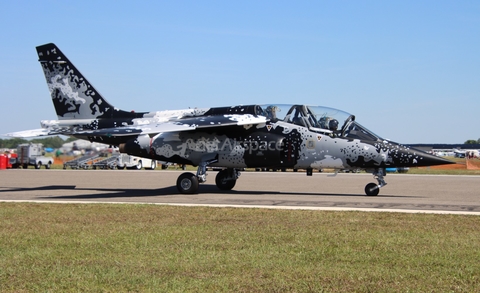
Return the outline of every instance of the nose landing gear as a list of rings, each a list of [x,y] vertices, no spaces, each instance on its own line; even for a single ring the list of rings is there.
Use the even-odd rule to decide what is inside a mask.
[[[374,178],[378,181],[378,184],[374,183],[370,183],[366,185],[365,190],[366,195],[369,196],[376,196],[379,194],[380,188],[388,184],[384,181],[384,176],[386,176],[386,173],[385,168],[378,168],[373,171]]]

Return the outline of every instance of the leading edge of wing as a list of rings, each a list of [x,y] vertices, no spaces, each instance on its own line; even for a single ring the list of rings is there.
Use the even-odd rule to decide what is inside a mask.
[[[8,133],[4,136],[23,138],[60,135],[108,136],[128,136],[144,134],[156,134],[164,132],[190,131],[195,129],[231,126],[241,126],[261,124],[268,122],[265,116],[257,116],[246,114],[244,115],[203,116],[183,118],[162,122],[153,122],[128,126],[90,130],[80,130],[76,128],[65,127],[57,128],[44,128]]]
[[[55,131],[53,131],[49,129],[43,128],[39,129],[37,129],[27,130],[9,133],[8,133],[4,135],[10,137],[23,138],[37,137],[55,135],[62,134]]]
[[[266,117],[262,116],[256,116],[248,114],[242,115],[205,116],[177,119],[164,122],[157,122],[139,125],[117,127],[92,130],[75,131],[75,135],[104,136],[128,136],[146,134],[156,134],[164,132],[190,131],[198,129],[213,128],[229,126],[238,126],[255,125],[265,123],[268,121]]]

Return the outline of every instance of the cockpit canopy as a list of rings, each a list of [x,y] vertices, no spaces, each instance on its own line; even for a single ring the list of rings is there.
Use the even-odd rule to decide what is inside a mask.
[[[331,134],[335,136],[340,137],[372,141],[384,140],[372,132],[355,121],[355,116],[346,112],[337,109],[319,106],[296,105],[274,104],[260,105],[261,108],[256,109],[257,115],[265,116],[272,121],[282,121],[306,127],[315,132]]]

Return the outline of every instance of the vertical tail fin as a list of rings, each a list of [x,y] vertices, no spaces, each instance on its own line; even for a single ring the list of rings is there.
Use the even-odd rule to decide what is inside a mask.
[[[105,99],[100,94],[77,69],[59,49],[55,44],[51,43],[36,47],[37,52],[51,95],[52,100],[59,120],[70,119],[89,119],[112,118],[130,118],[140,117],[139,113],[132,113],[116,109]]]

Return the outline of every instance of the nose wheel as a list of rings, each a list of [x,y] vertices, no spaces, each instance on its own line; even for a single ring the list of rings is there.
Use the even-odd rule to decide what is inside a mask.
[[[388,184],[384,181],[384,176],[386,176],[386,172],[384,168],[375,169],[375,171],[373,172],[374,178],[378,181],[378,185],[377,183],[371,183],[367,184],[365,188],[365,192],[367,196],[376,196],[379,194],[380,188]]]
[[[380,188],[376,183],[368,183],[365,188],[365,192],[367,196],[377,196],[379,194]]]

